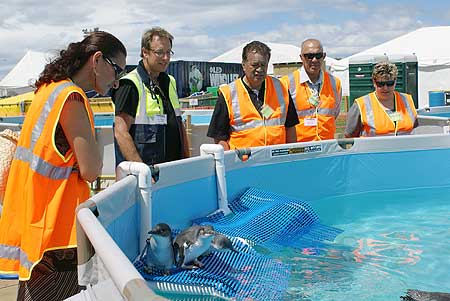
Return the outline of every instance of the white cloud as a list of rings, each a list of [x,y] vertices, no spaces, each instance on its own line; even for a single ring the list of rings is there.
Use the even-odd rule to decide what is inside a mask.
[[[212,0],[208,1],[188,0],[156,0],[152,1],[144,0],[129,1],[121,0],[78,1],[68,5],[64,2],[53,0],[39,3],[31,0],[17,0],[0,3],[0,45],[7,45],[0,48],[0,79],[23,56],[27,49],[45,51],[65,48],[68,43],[82,39],[82,29],[98,27],[112,33],[124,42],[129,53],[128,64],[135,64],[139,58],[140,38],[143,31],[153,26],[161,26],[169,30],[175,37],[174,45],[175,59],[196,60],[208,60],[248,40],[257,40],[298,45],[306,38],[313,37],[320,39],[329,55],[341,57],[369,48],[422,26],[439,24],[432,11],[425,7],[417,7],[417,3],[405,5],[401,3],[381,0],[374,2],[351,0],[289,0],[285,1],[257,0],[250,2],[238,0]],[[442,19],[445,26],[450,17],[450,8],[446,7],[441,10],[449,13]]]

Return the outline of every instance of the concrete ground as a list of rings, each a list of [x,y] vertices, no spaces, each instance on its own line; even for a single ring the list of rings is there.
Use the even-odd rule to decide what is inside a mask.
[[[16,300],[17,296],[17,292],[18,280],[0,280],[0,301],[12,301]]]

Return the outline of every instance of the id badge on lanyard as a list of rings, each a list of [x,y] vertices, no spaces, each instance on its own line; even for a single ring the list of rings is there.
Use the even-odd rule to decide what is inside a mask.
[[[397,122],[402,120],[402,115],[398,112],[391,112],[393,113],[389,113],[389,115],[390,119],[394,122]]]
[[[152,124],[165,125],[167,124],[167,115],[165,114],[156,114],[151,117],[152,120]]]
[[[304,126],[310,127],[313,126],[315,126],[313,127],[317,126],[318,122],[318,119],[316,118],[304,118]]]

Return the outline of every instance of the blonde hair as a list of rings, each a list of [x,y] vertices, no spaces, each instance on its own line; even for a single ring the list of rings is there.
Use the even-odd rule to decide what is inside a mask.
[[[373,69],[372,75],[372,79],[376,80],[377,79],[384,79],[388,78],[390,80],[394,80],[397,78],[398,74],[398,70],[395,64],[394,64],[387,62],[380,62],[375,65]]]
[[[154,27],[150,29],[145,31],[142,36],[141,41],[141,57],[143,57],[142,48],[144,48],[148,50],[150,50],[150,45],[152,40],[154,36],[157,36],[161,38],[168,38],[170,42],[170,43],[172,47],[172,42],[174,38],[168,31],[160,27]]]

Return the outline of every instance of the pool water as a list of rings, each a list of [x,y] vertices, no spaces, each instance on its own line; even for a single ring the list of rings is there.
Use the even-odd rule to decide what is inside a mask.
[[[317,247],[306,247],[300,250],[288,250],[275,256],[292,265],[292,270],[289,288],[284,300],[395,300],[399,300],[408,288],[430,291],[450,292],[450,186],[436,189],[424,188],[399,191],[388,191],[349,195],[316,200],[311,203],[324,224],[335,226],[345,231],[338,235],[334,242]]]

